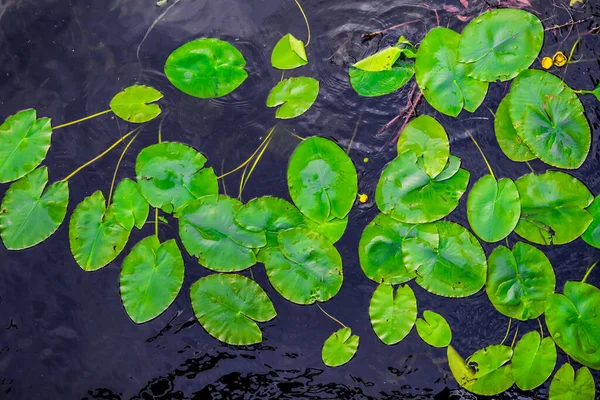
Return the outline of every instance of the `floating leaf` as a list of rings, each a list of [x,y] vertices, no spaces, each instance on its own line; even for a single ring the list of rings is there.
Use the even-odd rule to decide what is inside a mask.
[[[276,312],[269,298],[262,288],[255,282],[243,276],[232,274],[213,274],[200,279],[192,285],[190,293],[194,312],[199,322],[210,335],[223,342],[232,345],[250,345],[260,343],[262,339],[262,333],[256,322],[266,322],[271,320],[276,316]]]
[[[296,68],[308,64],[308,58],[306,52],[304,43],[296,38],[291,34],[288,33],[280,39],[274,48],[271,57],[271,63],[274,68],[285,70],[295,69]]]
[[[511,88],[509,104],[510,116],[518,135],[532,152],[536,156],[546,163],[559,168],[574,169],[580,167],[588,155],[591,143],[591,137],[590,128],[584,113],[583,105],[573,90],[566,85],[561,79],[547,72],[536,70],[527,70],[520,74],[514,81]]]
[[[452,332],[448,323],[444,317],[439,314],[428,310],[423,311],[423,319],[419,318],[416,321],[416,328],[418,333],[422,340],[431,346],[436,347],[445,347],[449,345],[452,339]]]
[[[545,316],[548,329],[557,345],[578,362],[594,369],[600,369],[600,328],[600,290],[592,285],[581,282],[568,281],[564,287],[564,295],[555,293],[548,298]]]
[[[593,196],[581,181],[565,173],[556,171],[549,171],[541,175],[529,174],[517,180],[516,184],[521,200],[521,218],[515,230],[520,236],[534,243],[548,245],[553,244],[558,245],[571,242],[583,234],[594,218],[584,209],[593,202]]]
[[[206,158],[196,150],[184,144],[173,142],[164,142],[147,147],[141,151],[136,160],[136,168],[137,180],[143,195],[152,207],[159,208],[168,213],[179,210],[189,201],[208,195],[218,195],[218,183],[213,168],[203,168],[206,162]]]
[[[470,112],[474,112],[482,103],[487,93],[488,84],[467,75],[468,69],[467,64],[458,63],[458,48],[461,35],[450,29],[441,27],[437,27],[429,31],[423,40],[419,48],[415,64],[415,73],[417,82],[427,102],[433,107],[444,114],[455,117],[459,115],[463,108]]]
[[[114,193],[113,202],[115,205],[114,210],[116,219],[127,229],[131,231],[135,227],[141,230],[147,220],[149,213],[149,206],[147,201],[142,195],[139,187],[137,183],[131,180],[126,178],[119,183]]]
[[[211,38],[204,38],[194,40],[183,45],[171,53],[167,60],[164,68],[166,76],[174,86],[185,93],[198,98],[214,98],[224,96],[232,92],[244,82],[248,75],[244,68],[246,64],[244,57],[234,46],[222,40]]]
[[[284,80],[278,83],[271,91],[266,102],[267,107],[279,107],[276,112],[276,118],[283,119],[289,119],[297,117],[309,110],[317,98],[319,91],[319,81],[309,77],[292,77]]]
[[[131,251],[124,260],[120,276],[120,292],[124,307],[127,313],[134,322],[139,324],[155,318],[167,309],[175,299],[182,286],[184,278],[184,262],[180,251],[174,239],[161,244],[157,236],[150,236],[139,242]]]
[[[513,9],[495,9],[482,14],[471,21],[463,30],[458,47],[458,56],[459,62],[468,64],[468,75],[475,79],[488,82],[504,81],[514,78],[520,72],[527,69],[534,62],[542,47],[544,39],[544,29],[542,24],[536,16],[523,10]]]
[[[351,85],[360,96],[373,97],[385,95],[393,92],[401,88],[411,79],[414,74],[414,64],[412,60],[407,60],[411,54],[399,47],[393,46],[380,51],[352,65],[349,70],[349,76]],[[403,53],[406,57],[402,57]]]
[[[497,247],[490,256],[488,262],[488,273],[486,291],[491,302],[499,312],[509,317],[524,321],[538,317],[545,311],[547,298],[554,293],[556,280],[552,265],[544,253],[535,247],[526,243],[518,242],[514,247],[512,251],[503,246]]]
[[[573,367],[566,362],[557,372],[551,382],[549,392],[549,400],[595,400],[595,386],[594,379],[588,368],[584,367],[580,368],[575,375]]]
[[[472,229],[481,239],[487,242],[496,242],[505,238],[515,229],[521,215],[521,207],[518,190],[514,182],[508,178],[503,178],[498,181],[491,175],[484,175],[473,187],[468,197],[467,208],[468,219]]]
[[[115,206],[111,205],[107,208],[105,198],[100,190],[85,199],[77,206],[70,219],[69,232],[69,238],[71,251],[78,265],[85,271],[95,271],[105,266],[115,259],[124,248],[129,238],[130,230],[126,229],[118,220],[115,213]]]
[[[332,367],[340,366],[350,361],[354,356],[358,348],[359,342],[359,337],[351,334],[351,329],[346,327],[345,327],[332,334],[325,342],[322,349],[322,359],[325,365]]]
[[[512,386],[514,382],[511,364],[509,362],[513,354],[511,347],[500,345],[493,345],[478,351],[468,358],[468,364],[456,351],[452,346],[448,347],[447,354],[449,365],[452,373],[458,384],[467,390],[478,395],[491,396],[501,393],[507,390]]]
[[[333,243],[339,241],[345,232],[348,222],[348,215],[342,219],[334,218],[328,221],[321,223],[316,222],[309,219],[310,218],[305,218],[305,225],[310,229],[320,234],[329,240]]]
[[[532,331],[523,336],[514,348],[514,353],[512,359],[512,366],[513,374],[517,387],[522,390],[531,390],[543,384],[549,378],[553,371],[557,360],[557,351],[553,340],[549,336],[542,340],[538,331]]]
[[[44,192],[48,182],[48,169],[44,166],[31,172],[15,182],[7,189],[0,208],[0,235],[5,246],[9,250],[19,250],[35,246],[50,237],[58,228],[65,218],[69,197],[68,182],[59,182],[49,186]]]
[[[389,164],[383,172],[377,186],[376,195],[376,202],[381,211],[400,221],[410,223],[424,223],[439,220],[452,212],[458,205],[460,199],[466,190],[470,175],[468,171],[461,169],[452,177],[442,181],[433,180],[420,166],[414,153],[406,152],[399,156]]]
[[[134,123],[142,123],[147,122],[157,117],[161,112],[159,105],[154,103],[163,97],[162,93],[152,87],[141,85],[134,85],[126,88],[115,96],[110,103],[110,107],[114,114],[126,121]]]
[[[391,284],[381,284],[375,291],[372,297],[369,308],[369,314],[372,326],[376,334],[382,342],[388,345],[392,345],[398,343],[408,335],[412,329],[417,316],[417,304],[415,294],[410,287],[406,285],[398,287],[396,292]]]
[[[456,157],[457,156],[450,155],[447,163],[443,171],[434,178],[435,181],[441,182],[449,179],[453,177],[459,170],[462,162],[461,162],[460,158]]]
[[[368,278],[378,283],[399,284],[406,282],[416,277],[416,273],[406,269],[403,259],[402,244],[406,238],[419,237],[437,246],[439,239],[437,229],[434,224],[416,225],[406,224],[395,220],[384,214],[379,214],[365,229],[359,242],[359,255],[361,268]]]
[[[509,111],[510,95],[506,95],[500,103],[496,112],[494,123],[495,132],[498,143],[501,149],[510,160],[517,162],[523,162],[535,159],[536,157],[518,135],[514,127]]]
[[[449,140],[445,130],[439,122],[432,117],[424,115],[413,119],[404,129],[398,141],[397,147],[399,155],[405,152],[410,151],[416,155],[418,164],[430,177],[434,178],[444,170],[447,164],[450,153]]]
[[[408,271],[417,272],[416,282],[426,290],[434,294],[447,297],[466,297],[476,293],[484,286],[486,279],[486,271],[487,267],[485,253],[476,238],[467,230],[460,225],[450,222],[442,221],[435,224],[439,234],[439,247],[421,238],[406,239],[403,244],[404,263]]]
[[[301,212],[311,219],[318,222],[326,222],[332,217],[344,219],[354,204],[358,190],[358,181],[355,167],[346,153],[335,143],[330,140],[320,137],[312,137],[303,141],[295,150],[290,160],[287,173],[288,185],[291,197]]]
[[[583,233],[582,238],[585,242],[594,247],[600,248],[600,196],[597,196],[591,204],[587,209],[587,210],[591,215],[593,219],[592,223],[588,226],[587,230]]]
[[[330,299],[340,290],[343,280],[342,260],[340,255],[331,242],[322,236],[305,228],[294,228],[279,232],[278,240],[279,248],[268,248],[263,251],[263,260],[268,277],[275,290],[288,300],[297,304],[311,304],[317,301],[324,302]]]
[[[234,217],[243,205],[240,201],[226,196],[206,196],[190,202],[179,212],[179,233],[183,244],[190,255],[197,257],[200,264],[209,269],[219,272],[230,272],[244,270],[257,262],[254,250],[266,246],[265,232],[254,232],[245,229],[234,222]]]
[[[35,169],[43,161],[46,156],[51,144],[52,129],[50,119],[46,118],[36,119],[36,111],[33,109],[27,109],[8,117],[0,126],[0,183],[11,182],[24,176]]]

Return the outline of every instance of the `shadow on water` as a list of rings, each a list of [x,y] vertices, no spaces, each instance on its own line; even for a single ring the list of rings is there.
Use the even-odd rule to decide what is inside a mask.
[[[445,351],[424,345],[414,331],[397,346],[384,346],[372,332],[367,306],[376,284],[365,278],[358,263],[357,246],[362,231],[378,212],[372,201],[353,210],[345,236],[337,245],[344,260],[344,284],[338,296],[322,306],[362,338],[356,358],[341,368],[325,368],[320,357],[321,344],[338,327],[314,306],[296,306],[284,300],[272,289],[261,266],[252,269],[256,281],[268,292],[278,312],[277,318],[263,326],[264,344],[239,349],[215,341],[196,322],[189,303],[189,285],[207,273],[187,255],[184,288],[169,310],[151,322],[137,326],[128,319],[120,302],[118,279],[121,262],[134,244],[152,232],[152,226],[134,232],[122,256],[98,273],[83,273],[70,255],[66,223],[47,242],[21,253],[0,249],[0,398],[15,399],[322,399],[475,399],[470,393],[458,388],[448,368]],[[103,110],[116,92],[136,81],[154,86],[165,94],[163,109],[167,110],[162,138],[184,142],[204,152],[217,171],[227,171],[245,160],[276,121],[263,102],[282,74],[270,67],[270,51],[279,38],[288,31],[305,41],[306,28],[293,0],[183,0],[156,7],[153,0],[9,0],[0,4],[0,102],[3,118],[29,106],[61,123]],[[360,191],[373,199],[377,181],[385,165],[396,156],[392,140],[401,124],[393,124],[381,134],[377,132],[406,106],[410,86],[382,98],[360,98],[348,84],[347,67],[357,60],[395,42],[400,34],[417,44],[437,22],[436,10],[441,24],[460,31],[468,19],[491,7],[525,0],[469,0],[467,10],[459,0],[301,0],[314,35],[308,50],[310,65],[285,74],[314,76],[321,81],[321,94],[310,112],[282,125],[302,136],[319,135],[332,138],[350,151],[359,173]],[[169,53],[181,44],[200,36],[218,37],[233,42],[247,58],[249,78],[234,94],[215,100],[194,99],[177,91],[165,80],[162,66]],[[498,175],[516,178],[529,172],[526,166],[508,161],[496,144],[491,114],[509,87],[505,84],[493,84],[482,107],[457,119],[442,116],[423,102],[416,111],[439,119],[450,135],[452,151],[472,174],[471,184],[488,172],[467,133],[476,137]],[[421,310],[430,309],[445,315],[454,332],[453,344],[464,356],[503,339],[508,321],[491,306],[484,292],[465,299],[441,299],[412,284]],[[129,126],[107,116],[56,133],[47,160],[51,180],[58,180],[115,141]],[[570,50],[576,39],[600,20],[600,2],[588,0],[583,9],[571,10],[561,1],[531,0],[532,7],[546,26],[589,17],[588,21],[574,27],[548,31],[542,56]],[[298,141],[281,131],[273,140],[244,193],[244,201],[263,194],[288,198],[285,176],[287,162]],[[568,279],[580,280],[589,265],[600,258],[600,252],[578,240],[568,245],[544,249],[556,269],[558,292]],[[596,34],[582,37],[578,52],[584,60],[569,66],[565,79],[572,87],[593,89],[600,75],[600,42]],[[90,167],[72,181],[69,217],[75,205],[98,189],[108,191],[116,158],[109,156]],[[594,194],[600,193],[600,158],[598,148],[600,108],[591,95],[583,98],[594,140],[588,161],[574,175],[585,182]],[[118,177],[134,176],[135,153],[156,141],[157,120],[146,127],[124,160]],[[497,399],[547,399],[548,384],[533,392],[508,391]],[[449,219],[467,226],[466,197]],[[161,239],[178,236],[176,222],[161,226]],[[360,35],[416,20],[366,41]],[[237,180],[228,176],[224,188],[236,195]],[[519,324],[520,332],[537,329],[537,321]],[[542,173],[547,167],[535,161],[532,168]],[[600,277],[595,273],[589,282],[600,286]],[[519,238],[514,234],[509,237],[512,246]],[[483,245],[488,255],[495,246]],[[0,185],[1,196],[9,185]],[[567,359],[559,354],[559,365]]]

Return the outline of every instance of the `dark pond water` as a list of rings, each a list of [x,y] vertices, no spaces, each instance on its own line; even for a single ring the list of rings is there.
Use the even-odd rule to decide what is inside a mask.
[[[414,399],[476,398],[458,388],[449,371],[444,349],[431,349],[413,332],[397,346],[384,346],[373,333],[368,318],[368,304],[376,284],[365,278],[358,263],[357,247],[361,232],[378,211],[372,202],[353,209],[346,234],[337,246],[343,256],[345,281],[339,295],[323,306],[362,338],[357,356],[343,368],[327,369],[320,360],[321,344],[338,326],[314,306],[300,307],[283,300],[269,285],[262,267],[254,267],[254,276],[272,298],[279,316],[263,326],[264,344],[245,348],[227,347],[211,337],[195,322],[188,296],[190,284],[207,273],[192,258],[186,257],[186,282],[174,305],[156,320],[137,327],[122,309],[118,287],[119,264],[132,245],[152,233],[152,225],[133,233],[128,247],[117,260],[99,272],[83,273],[70,254],[66,223],[49,240],[25,252],[9,252],[0,246],[0,398],[13,399],[287,399]],[[31,106],[58,124],[103,110],[116,92],[138,81],[165,92],[163,138],[188,143],[205,153],[217,171],[232,169],[247,157],[276,122],[273,111],[263,106],[268,93],[282,74],[269,66],[270,51],[281,35],[290,32],[305,40],[305,25],[293,0],[170,0],[160,9],[152,0],[3,0],[0,4],[0,119]],[[349,86],[346,67],[356,60],[394,42],[401,33],[416,44],[436,22],[435,14],[417,0],[302,0],[313,30],[308,66],[293,72],[319,78],[322,91],[314,107],[301,117],[283,124],[303,136],[320,135],[333,138],[346,148],[356,130],[350,153],[359,171],[360,191],[372,196],[381,170],[396,154],[391,140],[399,128],[398,124],[377,137],[377,132],[406,105],[408,89],[385,97],[370,99],[358,97]],[[209,101],[191,98],[171,88],[161,70],[168,53],[183,43],[200,36],[218,37],[235,43],[248,60],[249,79],[231,96]],[[417,113],[436,116],[448,130],[452,151],[472,174],[471,184],[488,171],[468,136],[468,131],[478,139],[498,175],[516,178],[528,172],[526,165],[509,162],[495,142],[491,113],[509,86],[495,83],[479,111],[456,119],[444,117],[423,103]],[[454,346],[464,355],[503,339],[508,320],[493,309],[484,292],[466,299],[453,300],[432,296],[413,284],[421,310],[432,309],[445,315],[454,330]],[[114,142],[129,127],[108,115],[55,133],[47,161],[51,181],[58,180]],[[569,66],[564,79],[573,87],[592,89],[600,78],[600,37],[584,34],[599,22],[600,2],[588,0],[582,10],[571,11],[575,20],[590,18],[571,30],[548,31],[543,55],[552,55],[558,49],[568,52],[579,35],[583,35],[576,55],[584,61]],[[298,141],[282,130],[274,139],[244,193],[244,200],[267,194],[287,198],[286,164]],[[569,245],[545,248],[557,273],[558,291],[568,279],[580,280],[590,264],[600,258],[600,252],[578,240]],[[98,189],[108,191],[118,151],[91,166],[72,180],[70,213],[76,204]],[[572,174],[584,181],[595,195],[600,193],[600,163],[598,147],[600,104],[588,95],[583,100],[594,134],[593,148],[584,166]],[[428,5],[439,12],[440,23],[460,31],[465,24],[443,6],[456,6],[464,16],[475,16],[497,1],[471,0],[467,11],[458,0],[432,1]],[[570,21],[566,0],[539,0],[531,3],[546,26]],[[133,177],[135,154],[156,140],[158,121],[154,121],[132,147],[121,168],[119,177]],[[420,20],[363,43],[360,35],[416,19]],[[512,391],[498,398],[547,398],[547,385],[535,392]],[[465,198],[449,219],[467,226]],[[161,226],[161,239],[176,237],[176,225]],[[236,194],[237,176],[225,181],[228,192]],[[520,333],[537,328],[537,322],[519,324]],[[589,282],[600,286],[600,271],[589,277]],[[533,162],[536,171],[543,172],[547,166]],[[0,196],[9,187],[0,184]],[[488,254],[495,246],[484,246]]]

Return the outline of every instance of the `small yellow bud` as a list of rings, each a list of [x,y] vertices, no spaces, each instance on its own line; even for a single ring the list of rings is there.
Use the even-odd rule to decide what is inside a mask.
[[[363,203],[367,203],[369,199],[369,196],[366,194],[359,194],[359,202],[365,204]]]
[[[553,59],[554,65],[558,67],[562,67],[566,65],[567,63],[567,58],[563,52],[559,51],[554,55]]]
[[[549,57],[544,57],[542,60],[542,67],[545,69],[549,69],[552,67],[553,63],[553,59]]]

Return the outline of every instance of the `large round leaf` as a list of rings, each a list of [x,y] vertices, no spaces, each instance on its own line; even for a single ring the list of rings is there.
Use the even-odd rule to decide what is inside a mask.
[[[224,196],[206,196],[188,203],[179,214],[179,232],[182,242],[189,254],[197,257],[200,264],[209,269],[220,272],[227,272],[240,271],[249,267],[256,263],[255,249],[266,246],[265,232],[254,232],[247,230],[235,223],[234,218],[242,206],[242,203],[235,199]]]
[[[190,292],[193,309],[198,320],[205,330],[212,336],[225,343],[233,345],[251,345],[262,342],[262,333],[256,322],[268,322],[276,316],[276,312],[269,298],[262,288],[254,281],[242,276],[234,274],[213,274],[199,280],[192,285]]]
[[[376,202],[381,211],[400,221],[410,223],[424,223],[438,220],[450,214],[458,205],[460,199],[466,190],[470,175],[468,171],[460,169],[450,178],[440,181],[431,178],[419,164],[415,154],[407,151],[399,156],[389,164],[383,172],[377,186],[376,193]]]
[[[586,283],[569,281],[565,285],[563,294],[554,294],[549,297],[545,314],[547,327],[557,345],[577,361],[582,364],[595,369],[600,369],[600,320],[600,290],[592,285]]]
[[[514,353],[512,359],[512,364],[513,374],[517,387],[522,390],[531,390],[543,384],[549,378],[553,371],[557,360],[557,352],[555,344],[551,337],[547,337],[542,340],[538,331],[532,331],[523,336],[514,348]]]
[[[137,180],[143,195],[152,207],[159,208],[168,213],[179,210],[189,201],[208,195],[218,195],[218,183],[213,168],[203,168],[206,162],[206,158],[196,150],[184,144],[173,142],[164,142],[147,147],[141,151],[136,160],[136,168]]]
[[[411,79],[414,74],[414,66],[413,61],[403,57],[403,49],[397,46],[393,46],[382,50],[356,63],[349,68],[349,73],[350,83],[353,88],[359,95],[367,97],[373,97],[385,95],[393,92],[399,89],[403,86]]]
[[[594,218],[584,209],[593,202],[593,196],[581,181],[565,173],[556,171],[550,171],[540,175],[529,174],[517,180],[516,184],[521,200],[521,218],[515,230],[520,236],[534,243],[548,245],[553,244],[558,245],[571,242],[583,234]]]
[[[381,341],[389,346],[398,343],[408,335],[414,326],[417,315],[417,305],[416,298],[413,291],[408,285],[400,286],[395,290],[393,286],[389,284],[381,284],[375,291],[370,302],[369,311],[370,320],[374,331]]]
[[[535,247],[519,241],[514,247],[512,251],[501,245],[493,251],[488,260],[488,273],[486,289],[490,301],[498,311],[509,317],[524,321],[538,317],[545,311],[547,298],[554,293],[556,280],[552,265],[544,253]]]
[[[124,307],[127,313],[134,322],[139,324],[155,318],[167,309],[175,299],[181,288],[184,278],[184,262],[180,251],[174,239],[161,244],[157,236],[151,236],[142,240],[135,246],[124,260],[120,276],[120,292]]]
[[[496,138],[501,149],[510,160],[517,162],[523,162],[535,159],[536,157],[518,135],[510,115],[509,110],[510,95],[508,95],[503,98],[499,105],[495,115],[494,125]]]
[[[107,265],[119,255],[128,241],[130,230],[126,229],[118,220],[115,213],[115,208],[112,204],[107,209],[104,195],[100,190],[85,199],[77,206],[70,219],[69,232],[69,238],[71,251],[78,265],[85,271],[95,271]]]
[[[466,229],[455,223],[443,221],[436,224],[439,235],[439,245],[435,246],[431,242],[418,238],[406,239],[403,244],[404,263],[407,269],[417,274],[416,282],[422,287],[431,293],[447,297],[466,297],[476,293],[484,286],[486,279],[486,271],[487,267],[485,253],[476,238]]]
[[[342,260],[340,255],[331,242],[322,236],[305,228],[295,228],[279,232],[277,248],[268,248],[263,251],[263,261],[269,280],[275,289],[286,299],[297,304],[311,304],[317,301],[324,302],[330,299],[340,290],[343,280]]]
[[[439,314],[428,310],[423,311],[423,319],[419,318],[416,321],[416,325],[417,331],[422,340],[431,346],[436,347],[445,347],[449,345],[452,339],[452,332],[448,323],[444,317]]]
[[[192,96],[200,98],[214,98],[223,96],[230,93],[242,84],[248,75],[244,68],[246,64],[244,57],[236,48],[227,42],[212,38],[203,38],[186,43],[171,53],[166,62],[164,68],[166,76],[173,85],[180,90]]]
[[[273,49],[271,56],[271,63],[274,68],[285,70],[293,69],[308,64],[308,58],[306,52],[304,43],[296,38],[291,34],[288,33],[281,38]]]
[[[468,358],[468,363],[460,356],[452,346],[448,347],[447,354],[449,365],[452,373],[458,384],[467,390],[478,395],[491,396],[501,393],[509,389],[514,383],[512,367],[509,363],[513,354],[513,350],[509,346],[497,345],[493,345],[478,351]]]
[[[536,70],[528,70],[520,74],[513,83],[510,94],[509,105],[510,116],[518,135],[532,152],[536,156],[546,163],[559,168],[574,169],[580,167],[588,155],[591,143],[590,127],[584,114],[584,110],[581,102],[573,90],[566,85],[561,79],[547,72]]]
[[[134,85],[126,88],[113,97],[110,103],[110,107],[114,114],[126,121],[134,123],[142,123],[147,122],[157,117],[161,112],[159,105],[153,103],[159,100],[163,97],[162,93],[151,87],[140,85]]]
[[[8,117],[0,126],[0,182],[3,183],[12,181],[20,178],[32,171],[44,160],[51,144],[52,129],[50,119],[46,118],[36,119],[36,111],[33,109],[27,109]]]
[[[317,98],[319,91],[319,81],[313,78],[307,77],[293,77],[279,82],[271,91],[266,102],[267,107],[279,107],[276,112],[276,118],[283,119],[289,119],[297,117],[309,110]]]
[[[583,240],[590,245],[597,248],[600,248],[600,196],[597,196],[591,204],[586,210],[593,216],[593,220],[582,236]]]
[[[494,82],[498,80],[505,81],[513,78],[520,72],[528,68],[533,62],[541,50],[544,38],[544,29],[542,23],[535,15],[519,9],[494,9],[475,18],[463,29],[458,48],[458,56],[459,62],[467,64],[469,76],[481,81]]]
[[[325,342],[322,349],[322,359],[325,365],[332,367],[340,366],[350,361],[357,351],[359,343],[359,336],[353,335],[350,328],[345,327],[333,333]]]
[[[437,27],[429,31],[419,47],[415,64],[415,73],[417,82],[428,103],[437,110],[447,115],[455,117],[459,115],[463,108],[470,112],[474,112],[482,103],[488,90],[488,83],[477,80],[467,75],[468,69],[466,64],[458,63],[458,46],[461,35],[450,29],[441,27]]]
[[[136,182],[126,178],[119,183],[114,193],[113,200],[115,216],[118,221],[128,230],[132,230],[134,226],[141,230],[144,225],[149,215],[149,207],[148,203],[141,193],[139,186]]]
[[[580,368],[576,374],[571,364],[565,363],[557,372],[551,382],[549,390],[549,400],[592,400],[596,399],[595,394],[595,386],[594,379],[588,368],[584,367]]]
[[[350,158],[338,145],[330,140],[320,137],[312,137],[303,141],[295,150],[290,160],[287,173],[288,186],[291,198],[300,210],[308,217],[318,222],[326,222],[332,217],[342,219],[349,213],[356,199],[358,188],[358,182],[356,170]]]
[[[406,224],[395,220],[384,214],[379,214],[365,229],[359,242],[359,255],[361,268],[368,278],[378,283],[399,284],[410,280],[416,277],[416,273],[406,269],[403,259],[402,244],[406,238],[419,237],[437,247],[439,240],[436,226],[432,224],[416,225]]]
[[[418,164],[430,177],[434,178],[444,170],[447,164],[450,153],[449,140],[445,130],[439,122],[430,116],[424,115],[412,120],[404,129],[398,141],[397,147],[399,155],[405,152],[410,151],[416,155]]]
[[[68,182],[59,182],[49,186],[44,192],[48,182],[48,172],[46,167],[40,167],[12,184],[7,190],[0,206],[0,235],[6,248],[10,250],[19,250],[31,247],[43,241],[52,235],[58,228],[65,218],[69,197]]]
[[[467,208],[468,219],[472,229],[481,239],[487,242],[496,242],[505,238],[514,230],[519,220],[521,213],[521,207],[518,190],[514,182],[508,178],[503,178],[498,181],[491,175],[484,175],[473,187],[468,197]]]

